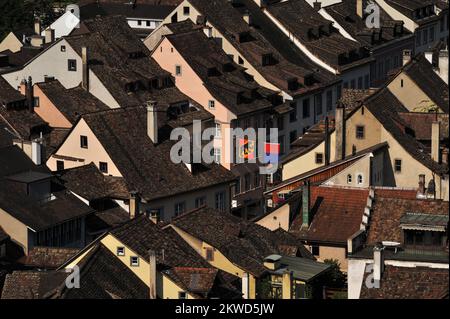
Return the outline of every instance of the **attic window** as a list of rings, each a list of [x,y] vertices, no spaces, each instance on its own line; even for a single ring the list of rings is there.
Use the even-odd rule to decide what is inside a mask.
[[[178,294],[178,299],[187,299],[187,293],[183,291],[180,291]]]
[[[125,247],[117,247],[117,256],[125,256]]]
[[[135,256],[131,256],[130,259],[130,266],[135,267],[139,267],[139,257]]]
[[[214,261],[214,252],[213,248],[205,248],[205,257],[207,261]]]

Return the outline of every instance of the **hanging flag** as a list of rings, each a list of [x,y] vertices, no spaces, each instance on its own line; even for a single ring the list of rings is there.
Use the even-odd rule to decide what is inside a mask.
[[[278,163],[279,159],[280,145],[279,143],[265,143],[264,163]]]
[[[247,160],[252,160],[256,158],[255,151],[255,141],[253,141],[246,139],[240,139],[239,142],[239,158]]]

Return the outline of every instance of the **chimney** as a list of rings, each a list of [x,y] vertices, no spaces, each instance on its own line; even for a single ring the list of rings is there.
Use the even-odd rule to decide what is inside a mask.
[[[88,51],[87,47],[82,47],[82,87],[87,91],[89,91],[89,72],[88,55]]]
[[[345,107],[342,105],[338,105],[336,109],[335,118],[335,148],[336,146],[335,155],[335,160],[341,160],[345,158],[345,144],[346,134],[345,111]]]
[[[425,194],[425,176],[424,174],[420,174],[419,177],[419,188],[418,192],[419,194],[417,195],[421,196],[424,196]]]
[[[242,298],[245,299],[249,299],[249,274],[246,272],[244,272],[242,276],[242,294],[243,294]]]
[[[53,29],[49,28],[45,30],[45,42],[46,44],[51,43],[55,41],[55,30]]]
[[[39,18],[36,18],[34,22],[34,31],[36,35],[41,35],[41,23]]]
[[[330,145],[329,126],[329,119],[327,115],[325,118],[325,166],[328,166],[330,163]]]
[[[431,154],[433,161],[439,163],[440,142],[440,122],[436,121],[433,121],[432,125],[431,148]]]
[[[130,194],[129,205],[129,209],[130,219],[134,219],[135,218],[139,215],[140,209],[140,199],[137,191],[131,191]]]
[[[313,4],[314,9],[317,11],[321,10],[321,2],[316,0]]]
[[[157,296],[156,289],[156,282],[157,278],[156,265],[156,255],[154,250],[150,250],[148,251],[149,257],[149,299],[156,299],[156,294]]]
[[[31,76],[29,76],[28,79],[28,81],[25,81],[25,90],[26,102],[29,110],[32,114],[34,111],[34,89]]]
[[[359,17],[363,18],[364,13],[363,0],[356,0],[356,13]]]
[[[158,224],[159,222],[160,217],[159,215],[159,211],[157,210],[151,210],[150,213],[150,219],[154,224]]]
[[[37,165],[41,165],[42,163],[42,139],[40,138],[38,139],[32,140],[31,145],[32,146],[31,153],[32,161]]]
[[[309,227],[310,223],[310,185],[309,181],[305,181],[302,190],[302,227]]]
[[[250,26],[252,25],[252,18],[250,12],[247,10],[246,10],[243,16],[243,20]]]
[[[412,51],[410,50],[403,50],[403,66],[410,62],[412,57]]]
[[[288,270],[287,270],[283,273],[282,278],[282,299],[292,299],[292,272]]]
[[[158,124],[156,108],[156,101],[148,101],[147,104],[147,132],[149,137],[155,145],[158,143]]]
[[[374,254],[374,260],[373,271],[374,277],[373,277],[376,284],[378,283],[379,284],[380,283],[382,274],[384,270],[384,263],[383,252],[384,248],[380,243],[376,245],[375,246],[373,250]]]

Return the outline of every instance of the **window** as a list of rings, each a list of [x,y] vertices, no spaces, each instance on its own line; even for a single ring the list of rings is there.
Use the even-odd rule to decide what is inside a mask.
[[[278,137],[278,142],[280,146],[279,145],[280,151],[280,155],[284,154],[285,152],[285,145],[284,136],[282,135]]]
[[[401,173],[402,169],[402,160],[400,159],[395,159],[394,164],[394,171],[397,173]]]
[[[343,86],[346,90],[349,86],[348,82],[344,82]]]
[[[135,256],[131,256],[130,259],[130,266],[134,267],[138,267],[139,265],[139,257]]]
[[[309,98],[304,100],[303,101],[303,118],[307,118],[310,117],[310,102]]]
[[[221,136],[221,124],[219,123],[215,123],[215,136],[216,138],[220,138]]]
[[[104,162],[99,162],[99,170],[103,173],[107,174],[108,172],[108,163]]]
[[[183,8],[183,13],[185,16],[189,16],[190,12],[190,7],[186,6],[184,7]]]
[[[297,131],[295,130],[293,131],[291,131],[290,134],[290,143],[292,143],[296,140],[297,136]]]
[[[364,81],[364,89],[369,89],[370,85],[370,78],[368,73],[366,76],[365,74]]]
[[[151,26],[151,21],[146,21],[146,26],[149,27]]]
[[[63,52],[66,52],[66,46],[65,45],[61,45],[60,49],[62,53]]]
[[[209,248],[205,248],[205,257],[207,261],[213,261],[214,259],[214,252],[213,248],[207,247]]]
[[[199,197],[195,199],[195,208],[198,208],[204,206],[206,203],[206,197],[204,196],[200,197]]]
[[[349,174],[347,176],[347,183],[350,184],[352,183],[352,176],[353,175]]]
[[[404,86],[404,81],[405,80],[401,79],[400,84],[403,89]]]
[[[64,161],[58,160],[56,161],[57,171],[65,170],[64,169]]]
[[[69,59],[68,62],[68,71],[76,71],[77,69],[77,61],[73,59]]]
[[[214,148],[214,162],[218,164],[222,163],[221,162],[221,149],[219,148]]]
[[[332,110],[333,106],[332,96],[332,92],[330,89],[328,92],[327,90],[326,97],[326,104],[327,112]]]
[[[357,177],[357,180],[358,184],[362,184],[363,182],[363,177],[360,173]]]
[[[341,97],[342,93],[342,86],[339,84],[336,89],[336,94],[337,92],[336,97],[336,98],[338,101]]]
[[[320,250],[319,246],[315,245],[314,245],[312,246],[311,247],[311,253],[315,256],[319,256],[320,254]]]
[[[215,109],[215,101],[213,100],[209,100],[208,103],[208,108],[211,109]]]
[[[215,198],[215,208],[220,211],[222,211],[222,212],[226,210],[225,199],[225,193],[223,192],[218,192],[220,193],[216,193]]]
[[[87,150],[88,146],[88,140],[87,136],[85,136],[81,135],[80,138],[80,147],[82,148],[86,148]]]
[[[363,89],[363,77],[359,77],[358,80],[358,89]]]
[[[256,188],[260,186],[260,183],[261,181],[259,172],[255,172],[254,179],[254,188]]]
[[[350,83],[350,88],[352,89],[356,89],[356,83],[355,79],[352,79]],[[381,67],[380,69],[380,73],[382,73]]]
[[[434,26],[431,26],[430,29],[430,35],[429,33],[430,37],[430,42],[434,42],[435,38],[435,33]]]
[[[297,120],[297,107],[295,102],[291,102],[293,103],[290,103],[291,108],[294,109],[290,112],[289,116],[289,119],[290,123],[298,121]]]
[[[428,30],[426,29],[423,30],[422,39],[422,44],[425,45],[428,41]]]
[[[284,130],[284,116],[280,115],[277,119],[277,126],[279,131]]]
[[[316,164],[323,164],[323,153],[316,153],[315,156],[315,160]]]
[[[117,247],[117,256],[125,256],[125,248],[123,247]]]
[[[178,293],[178,299],[187,299],[187,293],[183,291],[182,291]]]
[[[39,97],[34,97],[34,107],[39,107],[40,105],[40,101]]]
[[[249,191],[251,188],[251,177],[250,173],[248,173],[244,175],[244,191]]]
[[[174,207],[175,215],[175,216],[179,216],[179,215],[184,213],[185,211],[185,202],[179,202],[181,203],[176,203]]]
[[[365,127],[361,125],[357,125],[356,128],[356,138],[359,139],[364,139],[365,135]]]
[[[181,76],[182,70],[182,69],[181,65],[176,65],[175,68],[175,75],[177,76]]]
[[[321,94],[317,94],[316,96],[315,94],[315,101],[316,115],[321,115],[323,111],[322,108],[322,96]]]
[[[241,184],[240,179],[236,182],[235,187],[235,192],[233,193],[237,194],[240,194],[241,192]]]

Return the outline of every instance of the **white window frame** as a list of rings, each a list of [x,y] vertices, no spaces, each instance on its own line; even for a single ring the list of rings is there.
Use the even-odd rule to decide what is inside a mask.
[[[139,267],[139,257],[137,256],[130,256],[130,266],[133,267]],[[136,259],[136,262],[133,262],[133,259]]]
[[[117,247],[117,251],[116,252],[117,256],[125,256],[125,247],[121,246],[123,247]]]

